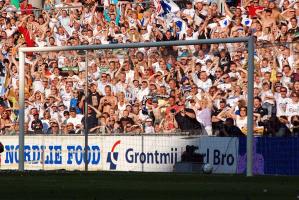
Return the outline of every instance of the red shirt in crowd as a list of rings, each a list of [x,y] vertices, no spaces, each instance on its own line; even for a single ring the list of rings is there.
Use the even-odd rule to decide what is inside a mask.
[[[251,6],[247,6],[248,13],[251,18],[254,17],[256,17],[256,11],[259,10],[263,10],[264,8],[265,7],[261,6],[249,5]]]
[[[20,4],[20,9],[22,14],[28,14],[26,15],[33,14],[33,11],[30,9],[33,9],[33,6],[32,5],[27,3],[28,4],[22,4],[24,3]]]
[[[25,41],[27,45],[27,47],[33,47],[35,46],[35,42],[31,39],[29,31],[24,27],[20,26],[21,27],[18,27],[20,34],[21,32],[24,37]]]

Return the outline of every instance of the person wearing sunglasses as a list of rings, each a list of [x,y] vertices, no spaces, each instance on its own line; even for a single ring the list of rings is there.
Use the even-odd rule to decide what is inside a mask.
[[[61,133],[61,132],[58,122],[55,120],[51,120],[50,122],[50,126],[47,132],[47,134],[54,135],[60,135]]]

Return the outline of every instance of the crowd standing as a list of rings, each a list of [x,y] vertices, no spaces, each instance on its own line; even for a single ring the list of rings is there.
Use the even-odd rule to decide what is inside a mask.
[[[87,51],[87,57],[78,51],[26,53],[25,62],[25,126],[27,134],[81,134],[86,127],[90,133],[113,134],[154,134],[187,132],[195,134],[203,134],[225,136],[243,136],[247,134],[247,80],[248,54],[245,43],[199,45],[129,49],[103,50]],[[44,10],[33,10],[27,0],[21,1],[21,9],[17,10],[8,0],[0,0],[0,45],[1,49],[0,58],[0,124],[1,134],[6,135],[18,134],[19,85],[18,78],[18,48],[23,46],[32,47],[43,47],[169,41],[254,36],[255,40],[254,109],[254,135],[281,136],[298,135],[299,121],[299,2],[295,0],[276,0],[222,1],[225,10],[221,13],[217,2],[204,0],[185,1],[171,1],[171,6],[167,8],[164,1],[155,0],[151,1],[91,0],[45,0]],[[89,94],[85,94],[86,74],[88,79]],[[89,109],[83,109],[86,101]]]

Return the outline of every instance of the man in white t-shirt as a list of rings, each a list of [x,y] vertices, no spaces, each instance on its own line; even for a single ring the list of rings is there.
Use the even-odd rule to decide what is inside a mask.
[[[62,100],[65,106],[66,105],[69,109],[71,98],[72,100],[72,87],[68,86],[65,86],[65,90],[61,90],[60,93]]]
[[[221,79],[221,80],[217,86],[217,88],[221,89],[223,91],[228,92],[226,91],[231,90],[232,87],[229,75],[228,74],[224,74]]]
[[[291,85],[292,85],[292,76],[293,72],[290,66],[289,65],[285,65],[283,68],[283,72],[282,70],[283,76],[282,81],[283,85],[287,87]]]
[[[72,123],[76,129],[77,130],[78,130],[83,127],[82,122],[83,115],[81,114],[76,114],[76,110],[73,106],[71,109],[70,107],[70,116],[67,120],[67,124],[70,123]]]
[[[290,50],[290,49],[285,47],[285,49],[278,54],[277,58],[279,66],[279,68],[280,72],[283,68],[285,62],[286,62],[291,66],[293,66],[295,60],[293,55],[291,55]]]
[[[237,64],[233,62],[231,62],[230,67],[230,72],[227,74],[232,78],[240,79],[238,78],[240,78],[240,74],[237,69]]]
[[[200,63],[202,65],[206,65],[206,61],[210,59],[211,59],[210,55],[204,53],[204,51],[200,49],[198,52],[198,56],[196,62],[196,63]]]
[[[126,74],[126,83],[130,84],[134,79],[134,70],[131,70],[130,67],[130,63],[128,61],[124,61],[123,66],[123,68]]]
[[[138,93],[137,94],[137,99],[140,103],[143,99],[143,97],[148,95],[149,93],[148,82],[145,80],[143,80],[141,86],[141,87]]]
[[[128,88],[128,84],[126,82],[126,73],[122,72],[121,74],[120,72],[119,78],[119,82],[116,84],[115,89],[116,94],[120,93],[121,92],[126,93],[126,91]]]
[[[183,19],[185,18],[187,19],[189,23],[193,20],[195,13],[195,9],[194,11],[193,6],[191,2],[187,2],[186,5],[186,9],[183,10],[182,15]]]
[[[266,72],[271,72],[271,67],[270,67],[267,59],[265,58],[264,58],[261,63],[260,70],[262,74],[262,75]]]
[[[106,95],[105,92],[105,87],[108,85],[110,85],[108,81],[107,73],[102,73],[101,76],[100,80],[98,80],[98,91],[101,93],[99,94]]]
[[[264,82],[262,85],[261,98],[263,103],[262,106],[263,108],[268,110],[268,116],[271,116],[273,110],[274,104],[274,99],[275,101],[274,95],[271,90],[270,88],[270,84],[268,82]]]
[[[61,14],[58,18],[58,19],[60,23],[68,33],[69,34],[71,35],[70,19],[66,10],[62,10],[61,13]]]
[[[206,93],[209,90],[212,85],[212,82],[210,78],[209,80],[207,73],[205,71],[201,71],[199,75],[199,79],[197,76],[198,75],[193,72],[192,74],[192,78],[194,82],[197,86],[197,87],[203,89]]]
[[[276,113],[278,117],[283,116],[287,115],[286,114],[286,109],[287,105],[291,102],[291,99],[287,97],[287,88],[285,87],[281,87],[280,92],[280,94],[278,94],[278,98],[276,100],[276,111],[277,109]]]
[[[291,117],[297,115],[299,115],[299,97],[297,93],[292,93],[291,96],[291,101],[287,104],[286,109],[286,116]]]
[[[151,118],[147,118],[145,121],[145,125],[144,132],[147,134],[154,134],[155,132],[155,130],[152,124],[152,119]]]

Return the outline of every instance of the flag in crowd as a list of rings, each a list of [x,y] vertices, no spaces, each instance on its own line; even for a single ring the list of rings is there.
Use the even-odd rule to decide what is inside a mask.
[[[160,3],[160,0],[154,0],[154,7],[155,5],[157,15],[159,15],[163,12],[162,7]]]
[[[230,19],[231,18],[228,17],[224,18],[225,19],[219,21],[221,28],[223,28],[227,27],[230,23]]]
[[[14,5],[18,10],[20,7],[20,0],[11,0],[11,4]]]
[[[187,28],[186,29],[187,26],[185,21],[179,18],[175,18],[174,21],[176,24],[176,25],[180,30],[180,32],[184,32],[182,33],[186,32]]]
[[[248,18],[244,18],[242,19],[242,23],[245,27],[246,26],[250,27],[252,23],[252,20]]]
[[[159,1],[155,0],[154,3],[155,6],[157,11],[157,14],[160,15],[164,16],[169,13],[175,13],[179,11],[180,11],[180,9],[178,5],[172,0],[161,0]]]

